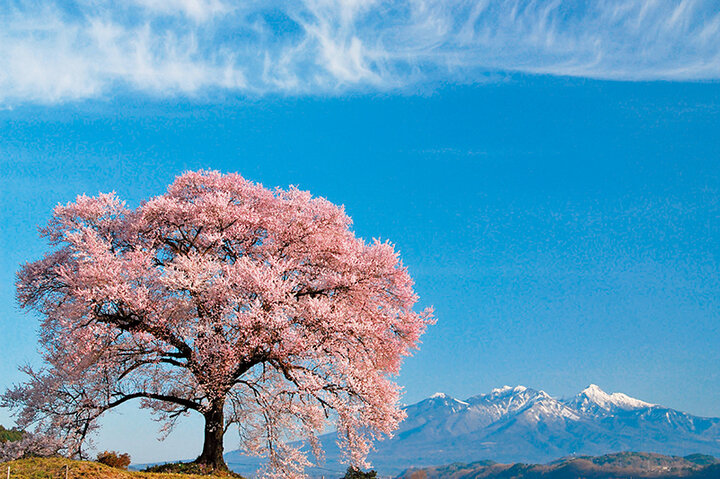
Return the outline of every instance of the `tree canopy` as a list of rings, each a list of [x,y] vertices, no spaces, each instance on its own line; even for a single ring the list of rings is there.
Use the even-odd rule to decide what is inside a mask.
[[[237,425],[241,449],[269,457],[267,476],[299,477],[308,461],[301,449],[290,445],[291,440],[306,439],[320,457],[318,436],[330,422],[336,426],[350,463],[362,468],[373,440],[393,432],[404,415],[398,405],[399,388],[392,379],[431,321],[432,310],[413,311],[417,299],[410,276],[391,243],[375,240],[369,244],[355,236],[343,208],[295,188],[270,190],[234,174],[204,171],[183,173],[161,194],[131,209],[114,194],[78,197],[75,202],[56,207],[52,219],[42,232],[52,246],[45,258],[25,264],[18,274],[17,295],[21,306],[41,313],[40,342],[45,363],[41,369],[24,368],[30,379],[5,393],[4,404],[16,409],[20,426],[34,425],[39,431],[61,431],[69,452],[76,455],[103,412],[136,398],[170,429],[181,415],[194,411],[205,417],[204,446],[197,462],[223,469],[223,436],[229,425]]]

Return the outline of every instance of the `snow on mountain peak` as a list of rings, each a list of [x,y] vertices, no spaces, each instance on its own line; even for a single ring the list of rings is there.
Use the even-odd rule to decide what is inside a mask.
[[[574,402],[583,407],[592,404],[606,410],[617,408],[628,410],[644,408],[655,406],[654,404],[648,403],[628,396],[622,393],[615,393],[609,394],[604,391],[598,386],[594,384],[590,384],[589,386],[579,393]]]
[[[609,400],[611,396],[604,391],[598,386],[594,384],[590,384],[589,386],[580,392],[580,395],[592,400],[595,402],[601,402],[603,403]]]
[[[519,385],[514,387],[506,385],[499,388],[495,388],[491,390],[490,395],[500,395],[508,393],[513,392],[517,393],[526,391],[528,389],[524,386]]]
[[[464,405],[469,404],[465,402],[457,399],[445,393],[441,392],[436,392],[427,399],[444,400],[447,402],[458,403]]]
[[[494,388],[492,389],[490,394],[501,394],[511,390],[512,389],[510,386],[506,385],[499,388]]]

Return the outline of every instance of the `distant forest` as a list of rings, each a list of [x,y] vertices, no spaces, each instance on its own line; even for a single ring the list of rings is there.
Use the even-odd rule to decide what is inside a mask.
[[[0,442],[15,441],[19,440],[22,436],[22,431],[15,429],[7,429],[0,424]]]
[[[491,461],[480,461],[468,464],[457,463],[441,466],[409,469],[400,475],[397,479],[530,479],[566,479],[571,478],[602,479],[720,479],[720,460],[712,456],[695,454],[683,457],[662,455],[653,453],[623,452],[594,457],[586,456],[566,458],[543,465],[518,463],[514,464],[502,464]]]

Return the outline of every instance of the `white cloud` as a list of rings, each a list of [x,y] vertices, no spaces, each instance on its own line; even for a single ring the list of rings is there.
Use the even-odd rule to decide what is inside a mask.
[[[720,78],[720,13],[715,0],[598,0],[590,3],[571,0],[305,0],[300,2],[207,0],[134,0],[127,2],[80,0],[73,2],[16,0],[0,16],[0,104],[31,102],[50,103],[109,95],[119,87],[157,95],[196,95],[221,88],[251,94],[274,92],[294,94],[322,94],[352,90],[407,88],[424,83],[480,80],[488,72],[500,70],[627,80],[695,80]]]
[[[152,14],[171,15],[176,15],[181,14],[197,22],[205,22],[219,15],[227,14],[232,10],[229,5],[219,0],[132,0],[131,2],[140,7],[149,10]]]

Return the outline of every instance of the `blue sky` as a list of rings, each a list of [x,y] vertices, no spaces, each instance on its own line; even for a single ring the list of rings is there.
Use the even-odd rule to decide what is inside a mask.
[[[20,263],[40,257],[47,247],[36,235],[57,203],[71,201],[77,194],[115,191],[132,204],[162,192],[175,175],[189,169],[210,168],[238,172],[267,186],[297,185],[345,206],[359,236],[388,238],[395,243],[416,282],[422,305],[435,305],[438,319],[399,376],[409,404],[440,390],[462,398],[508,383],[540,388],[555,396],[572,395],[590,383],[700,415],[720,416],[720,162],[720,17],[710,2],[597,2],[591,10],[582,2],[394,2],[349,2],[244,3],[242,8],[220,1],[136,1],[118,9],[99,2],[12,2],[0,14],[0,301],[0,389],[22,379],[17,364],[35,361],[37,318],[20,312],[14,302],[14,275]],[[98,446],[130,452],[137,462],[195,456],[199,449],[200,421],[190,418],[162,444],[154,441],[156,425],[130,405],[107,419]],[[8,423],[7,411],[0,411],[0,423]]]

